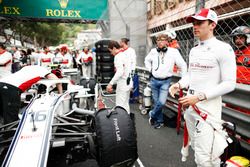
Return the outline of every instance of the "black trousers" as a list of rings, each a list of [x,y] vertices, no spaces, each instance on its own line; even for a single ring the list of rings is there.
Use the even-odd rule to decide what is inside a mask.
[[[0,114],[3,118],[4,122],[4,124],[7,124],[15,121],[18,120],[18,114],[21,104],[21,99],[20,97],[21,93],[20,89],[16,87],[9,84],[3,83],[0,82]]]

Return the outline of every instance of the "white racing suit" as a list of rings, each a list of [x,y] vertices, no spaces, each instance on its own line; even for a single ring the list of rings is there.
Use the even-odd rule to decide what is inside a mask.
[[[115,74],[109,84],[113,85],[116,84],[117,84],[116,91],[116,106],[120,106],[126,109],[127,112],[130,113],[129,103],[130,91],[132,87],[133,84],[131,78],[129,84],[127,84],[127,80],[131,71],[131,65],[129,59],[130,58],[123,53],[124,52],[119,52],[114,58]]]
[[[38,59],[40,66],[46,67],[48,67],[52,64],[52,60],[55,56],[55,55],[49,52],[42,52],[44,53],[40,53],[39,60]]]
[[[9,52],[5,51],[4,52],[0,54],[0,78],[2,78],[3,77],[11,74],[11,68],[12,60],[12,56]]]
[[[134,49],[130,47],[128,48],[123,51],[127,56],[128,58],[129,56],[129,60],[131,61],[131,68],[132,72],[135,72],[136,66],[136,54]]]
[[[225,135],[223,130],[222,129],[221,122],[223,121],[217,121],[209,119],[204,120],[200,115],[198,115],[196,111],[190,106],[186,111],[184,115],[189,136],[191,140],[191,145],[192,147],[195,151],[195,162],[196,162],[198,166],[210,167],[219,167],[220,165],[220,156],[224,151],[224,150],[227,146],[226,136]],[[210,105],[210,110],[214,106],[216,106],[216,102],[219,102],[220,98],[219,98],[212,100],[205,104],[202,102],[200,102],[204,104],[199,104],[199,110],[203,113],[209,113],[204,111],[203,109]],[[211,111],[216,111],[216,107],[215,109]],[[183,155],[183,151],[182,149],[182,153]],[[217,130],[214,129],[216,128]]]
[[[196,104],[200,111],[205,112],[209,115],[217,120],[221,120],[222,108],[222,103],[221,96],[225,94],[234,90],[236,83],[236,68],[235,55],[231,46],[218,40],[214,36],[213,38],[200,42],[198,46],[194,47],[190,52],[189,57],[189,68],[188,72],[179,82],[181,87],[185,88],[189,87],[188,95],[191,94],[197,95],[197,93],[201,92],[205,94],[207,99],[203,101]],[[186,123],[189,136],[191,140],[191,145],[195,152],[195,161],[198,167],[220,167],[220,162],[219,155],[213,153],[213,148],[220,147],[220,144],[215,142],[214,138],[215,134],[214,128],[211,124],[217,124],[212,121],[211,120],[210,124],[204,121],[193,109],[191,106],[185,112],[184,116]],[[219,130],[221,125],[217,123],[218,128]]]
[[[86,52],[81,52],[78,57],[76,61],[77,61],[78,64],[81,64],[82,69],[83,77],[89,77],[87,78],[91,77],[92,59],[93,61],[92,54],[90,52],[84,53]],[[80,61],[81,59],[81,63]]]

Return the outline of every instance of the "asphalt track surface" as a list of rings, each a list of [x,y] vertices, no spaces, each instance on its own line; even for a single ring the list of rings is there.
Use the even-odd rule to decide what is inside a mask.
[[[196,167],[193,156],[193,152],[190,148],[190,154],[186,162],[181,162],[181,156],[180,152],[182,144],[183,131],[182,130],[178,136],[175,129],[176,128],[166,126],[159,129],[155,129],[149,125],[148,120],[148,115],[141,115],[138,108],[138,104],[133,104],[129,106],[131,107],[131,111],[135,113],[136,119],[136,123],[138,146],[139,159],[137,161],[134,166],[137,167]],[[71,165],[71,167],[98,167],[98,166],[95,160],[87,160],[87,161]]]

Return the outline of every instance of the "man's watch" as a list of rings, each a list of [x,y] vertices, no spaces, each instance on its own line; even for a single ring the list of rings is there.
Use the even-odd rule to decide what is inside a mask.
[[[206,97],[204,93],[199,92],[197,95],[199,101],[207,100],[206,99]]]

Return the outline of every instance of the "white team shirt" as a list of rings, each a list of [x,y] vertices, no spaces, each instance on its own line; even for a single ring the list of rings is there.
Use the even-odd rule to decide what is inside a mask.
[[[58,57],[63,58],[63,61],[61,65],[64,67],[70,68],[73,63],[73,59],[71,54],[67,53],[64,55],[63,56],[60,52],[55,56]]]
[[[11,67],[12,61],[12,57],[11,53],[10,53],[6,51],[4,53],[0,54],[0,78],[2,78],[6,76],[11,74]]]
[[[163,53],[164,52],[159,52],[155,49],[157,48],[152,49],[146,57],[144,63],[145,63],[145,67],[150,71],[155,78],[161,78],[159,79],[170,77],[173,75],[173,70],[175,63],[181,70],[181,74],[183,77],[187,70],[187,66],[181,55],[177,49],[168,47],[168,48],[167,52]]]
[[[16,50],[18,51],[15,51],[14,55],[13,53],[13,61],[14,63],[19,62],[20,62],[21,56],[22,58],[20,51]]]
[[[129,76],[129,75],[131,72],[131,68],[129,58],[123,53],[125,52],[119,52],[114,58],[115,74],[110,82],[111,85],[118,84],[116,83],[120,80],[126,80]]]
[[[22,69],[15,73],[9,75],[1,79],[0,78],[0,82],[6,83],[17,87],[24,92],[26,90],[31,87],[31,85],[35,83],[41,79],[42,78],[46,78],[44,77],[50,73],[46,68],[39,66],[26,66],[22,68]]]
[[[78,56],[76,60],[78,64],[82,64],[80,63],[80,59],[82,63],[87,62],[87,61],[90,56],[93,60],[93,57],[91,53],[89,52],[86,54],[85,52],[81,52]]]
[[[52,63],[52,59],[56,56],[53,54],[49,52],[47,53],[42,52],[44,53],[40,53],[39,60],[41,66],[47,66],[51,64]]]
[[[32,52],[31,56],[30,54],[31,64],[34,65],[40,65],[40,61],[39,63],[40,59],[40,53]]]
[[[130,47],[128,48],[125,50],[124,49],[124,53],[128,56],[130,61],[131,61],[131,68],[134,72],[136,68],[136,54],[134,49]]]

